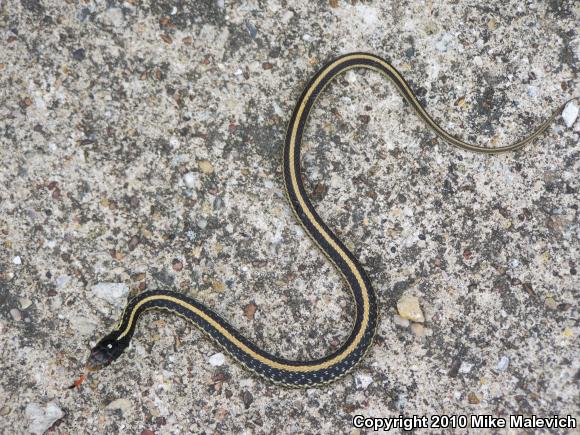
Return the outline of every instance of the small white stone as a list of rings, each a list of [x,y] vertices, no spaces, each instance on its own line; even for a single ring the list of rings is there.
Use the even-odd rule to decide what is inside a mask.
[[[114,27],[120,27],[123,25],[124,19],[123,11],[119,8],[108,8],[103,14],[103,20],[105,24]]]
[[[366,389],[373,381],[372,377],[368,375],[358,373],[355,377],[355,382],[357,389]]]
[[[435,47],[438,51],[442,52],[446,52],[453,44],[453,35],[449,33],[442,33],[437,39],[435,43]]]
[[[378,14],[379,14],[378,9],[373,7],[362,4],[358,4],[356,7],[356,12],[358,16],[361,20],[365,27],[372,33],[373,28],[378,26],[381,21]]]
[[[169,143],[172,148],[172,149],[176,149],[180,146],[180,142],[178,138],[174,136],[172,136],[169,141]]]
[[[501,371],[505,371],[508,368],[510,360],[509,359],[507,356],[502,356],[500,360],[497,365],[497,369]]]
[[[112,304],[119,305],[123,305],[124,300],[129,293],[129,289],[127,285],[123,283],[105,283],[107,282],[94,285],[91,290],[95,296],[108,302]]]
[[[282,232],[279,230],[277,230],[272,236],[270,240],[272,244],[277,245],[278,245],[283,241]]]
[[[218,8],[223,10],[225,6],[225,0],[216,0],[216,5]]]
[[[225,357],[223,353],[216,353],[209,358],[209,361],[210,365],[215,366],[220,366],[224,364],[225,362]]]
[[[567,103],[562,113],[562,116],[566,125],[569,129],[573,125],[578,116],[579,112],[579,107],[575,99]]]
[[[346,72],[345,77],[346,81],[350,83],[354,83],[358,80],[357,79],[355,72],[352,70],[350,70]]]
[[[401,394],[397,396],[397,399],[395,403],[396,408],[400,411],[401,411],[404,409],[408,399],[407,400],[407,395],[403,394]]]
[[[32,434],[42,435],[57,421],[65,416],[63,412],[54,402],[49,402],[44,410],[39,404],[33,403],[28,404],[25,409],[25,414],[29,422],[28,431]]]
[[[22,310],[26,310],[28,308],[32,305],[32,301],[31,300],[27,298],[22,297],[20,298],[19,299],[19,303],[20,307]]]
[[[472,370],[473,366],[474,365],[470,363],[463,361],[465,362],[462,362],[458,371],[461,373],[467,374],[468,373]]]
[[[529,85],[527,88],[527,92],[528,96],[533,97],[537,97],[539,94],[539,88],[533,85]]]
[[[198,184],[198,180],[195,174],[191,172],[188,172],[183,176],[183,180],[185,184],[188,188],[194,188]]]
[[[56,280],[56,286],[59,290],[60,289],[68,285],[68,284],[71,280],[71,277],[66,275],[60,275]]]
[[[16,265],[21,265],[22,263],[21,257],[19,256],[15,256],[12,261]]]
[[[250,378],[243,378],[239,380],[239,383],[240,387],[253,388],[255,384],[255,383],[254,379]]]
[[[395,324],[404,328],[406,328],[410,325],[410,321],[401,317],[398,315],[394,315],[393,317],[393,321]]]
[[[404,295],[398,300],[397,305],[397,309],[400,317],[410,320],[414,322],[423,323],[425,319],[424,318],[422,311],[420,307],[418,298],[414,296]]]
[[[16,308],[12,308],[10,311],[10,313],[12,317],[15,321],[21,321],[22,319],[22,315],[20,311]]]

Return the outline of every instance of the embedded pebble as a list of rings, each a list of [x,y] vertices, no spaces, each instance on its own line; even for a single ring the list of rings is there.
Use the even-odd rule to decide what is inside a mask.
[[[470,373],[474,365],[465,361],[461,363],[461,364],[458,371],[461,373],[465,374]]]
[[[500,360],[497,365],[497,369],[501,371],[505,371],[508,368],[510,360],[509,359],[507,356],[502,356]]]
[[[421,337],[427,335],[427,330],[422,324],[418,323],[413,323],[410,328],[411,330],[416,336]]]
[[[119,399],[114,400],[107,405],[105,409],[112,410],[121,410],[123,414],[128,414],[131,410],[131,402],[127,399],[123,398],[119,398]]]
[[[95,296],[108,302],[115,305],[123,305],[126,297],[129,293],[129,289],[127,285],[123,283],[100,283],[93,286],[91,290]]]
[[[199,160],[198,162],[198,166],[201,171],[205,174],[211,174],[214,172],[214,168],[212,164],[212,163],[207,160]]]
[[[539,94],[539,90],[537,86],[529,85],[527,88],[527,92],[528,96],[533,97],[537,97]]]
[[[179,272],[183,270],[183,263],[182,261],[178,259],[174,259],[172,262],[172,267],[174,271]]]
[[[64,417],[64,412],[53,402],[49,402],[44,409],[41,405],[34,403],[29,403],[25,409],[25,414],[29,422],[28,431],[33,434],[43,435],[55,422]]]
[[[248,391],[244,391],[242,394],[242,399],[244,403],[245,408],[247,409],[250,407],[254,400],[253,395]]]
[[[23,297],[22,297],[18,299],[19,301],[19,303],[20,309],[25,310],[31,306],[32,305],[32,301],[30,299]]]
[[[70,323],[75,332],[79,333],[81,335],[88,335],[95,331],[97,324],[92,320],[82,316],[75,316],[71,318]]]
[[[180,142],[178,138],[174,136],[172,136],[169,140],[169,144],[173,150],[179,148],[180,144]]]
[[[356,82],[357,80],[356,74],[353,70],[349,70],[345,75],[345,78],[347,82],[351,83],[351,84]]]
[[[435,47],[438,51],[442,52],[446,52],[453,44],[453,37],[454,36],[449,33],[442,33],[437,39],[435,43]]]
[[[56,280],[56,284],[55,282],[57,289],[58,289],[66,287],[71,281],[72,278],[70,276],[64,275],[60,275]]]
[[[22,263],[21,257],[19,256],[15,256],[12,261],[16,265],[21,265]]]
[[[209,361],[210,365],[215,366],[220,366],[224,364],[225,362],[225,357],[223,353],[216,353],[209,358]]]
[[[394,315],[393,317],[393,321],[395,324],[404,328],[406,328],[410,325],[410,321],[407,319],[403,318],[398,315]]]
[[[398,300],[397,305],[397,309],[400,317],[406,319],[410,320],[414,322],[423,323],[425,320],[417,297],[413,296],[404,295]]]
[[[14,308],[10,310],[10,313],[12,317],[15,321],[20,321],[22,320],[22,316],[21,311],[16,308]]]
[[[120,27],[123,25],[124,19],[123,11],[119,8],[108,8],[103,14],[102,19],[105,24],[114,27]]]
[[[580,100],[563,106],[546,134],[526,150],[497,157],[453,150],[436,137],[380,75],[359,69],[348,72],[322,94],[303,139],[303,181],[323,219],[359,255],[376,287],[378,308],[387,317],[370,352],[349,377],[325,387],[290,392],[251,374],[173,314],[152,313],[142,317],[131,346],[114,365],[89,377],[78,389],[65,390],[78,376],[89,347],[117,322],[127,299],[104,301],[91,290],[96,283],[126,283],[130,293],[161,288],[196,297],[266,349],[290,358],[319,358],[337,349],[349,327],[352,302],[338,275],[317,251],[287,205],[279,160],[287,123],[305,83],[336,56],[363,49],[390,59],[442,127],[464,139],[499,147],[527,134],[564,100],[578,94],[577,57],[569,53],[579,42],[572,2],[491,2],[483,15],[464,2],[372,2],[333,0],[295,4],[210,0],[206,2],[90,2],[27,0],[0,3],[0,21],[6,28],[0,43],[0,88],[6,90],[4,146],[1,239],[6,264],[0,272],[0,301],[0,346],[4,351],[0,372],[0,433],[30,433],[26,405],[56,403],[65,415],[45,433],[172,433],[205,431],[328,432],[367,433],[367,429],[354,430],[347,416],[433,415],[442,407],[462,415],[522,409],[543,417],[555,410],[570,413],[579,400],[573,378],[580,368],[574,298],[580,266],[573,255],[578,227],[574,206],[579,190],[575,160]],[[416,322],[400,315],[395,304],[403,294],[416,295],[425,322]],[[222,366],[212,366],[208,360],[219,351],[225,356]],[[508,50],[516,50],[521,69],[510,63]],[[538,21],[547,32],[528,31]],[[119,379],[122,371],[135,379]],[[202,351],[191,350],[199,340]]]
[[[193,188],[197,187],[198,183],[198,180],[195,174],[191,172],[187,172],[183,177],[183,180],[185,184],[188,188]]]
[[[365,374],[359,373],[361,374],[356,374],[355,378],[355,382],[357,389],[366,389],[373,381],[372,377],[366,374]]]
[[[258,33],[256,28],[250,21],[246,20],[245,20],[244,24],[245,24],[247,30],[252,39],[256,38],[257,34]]]
[[[257,305],[255,303],[251,302],[245,306],[244,311],[245,315],[248,320],[253,320],[257,309]]]
[[[552,309],[550,310],[555,310],[558,308],[558,304],[557,303],[553,297],[547,297],[544,302],[547,308]]]
[[[473,404],[479,404],[480,402],[480,400],[477,395],[473,392],[469,392],[468,395],[468,403]]]
[[[576,100],[571,100],[573,101],[568,102],[562,112],[562,117],[565,123],[568,128],[572,126],[576,120],[579,112],[579,108],[578,104]]]

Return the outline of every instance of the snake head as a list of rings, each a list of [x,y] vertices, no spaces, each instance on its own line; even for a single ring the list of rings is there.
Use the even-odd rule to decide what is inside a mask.
[[[120,356],[129,344],[129,340],[124,338],[119,339],[120,331],[114,331],[103,338],[92,348],[88,359],[85,366],[88,371],[97,371],[111,363]]]

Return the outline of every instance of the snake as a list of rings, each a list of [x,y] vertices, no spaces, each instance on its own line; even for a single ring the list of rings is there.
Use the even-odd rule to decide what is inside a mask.
[[[146,311],[153,310],[168,311],[189,321],[224,349],[231,357],[253,373],[276,384],[289,387],[313,387],[327,384],[344,376],[353,370],[370,349],[379,324],[379,310],[376,293],[361,263],[324,221],[316,210],[305,188],[301,168],[301,144],[309,116],[318,98],[329,84],[348,70],[359,68],[378,72],[394,84],[403,97],[433,132],[446,142],[463,150],[486,154],[495,154],[518,150],[543,133],[569,100],[563,104],[526,137],[511,144],[492,148],[468,143],[448,133],[429,115],[399,71],[387,61],[371,53],[356,52],[340,56],[325,64],[310,80],[296,103],[288,124],[282,154],[282,168],[284,185],[288,202],[297,220],[314,243],[336,269],[350,291],[354,308],[354,317],[349,335],[337,349],[320,358],[304,360],[294,360],[281,357],[265,350],[239,332],[234,326],[210,308],[199,301],[182,293],[168,290],[155,290],[145,291],[130,299],[113,331],[97,342],[90,352],[85,368],[89,371],[99,370],[116,360],[129,345],[135,332],[138,320]]]

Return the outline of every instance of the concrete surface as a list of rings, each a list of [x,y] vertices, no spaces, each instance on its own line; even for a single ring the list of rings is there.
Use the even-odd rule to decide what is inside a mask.
[[[325,62],[346,51],[367,50],[391,60],[404,74],[435,118],[453,134],[494,147],[522,136],[578,90],[580,5],[572,1],[389,1],[385,2],[181,1],[0,0],[0,427],[3,433],[230,433],[359,433],[351,424],[353,416],[446,415],[578,415],[578,262],[579,120],[567,126],[561,118],[525,151],[491,158],[459,151],[433,137],[391,86],[376,74],[354,72],[329,88],[311,118],[305,145],[304,168],[306,183],[321,214],[363,261],[379,295],[383,316],[375,345],[355,373],[324,389],[286,390],[252,377],[184,321],[160,313],[144,317],[130,350],[116,364],[92,376],[77,389],[66,389],[79,374],[89,349],[116,322],[127,296],[148,288],[176,289],[197,297],[267,349],[291,358],[318,357],[336,348],[347,335],[352,311],[349,297],[336,274],[296,224],[284,199],[279,153],[290,112],[306,81]],[[426,322],[412,323],[397,314],[397,300],[417,296]]]

